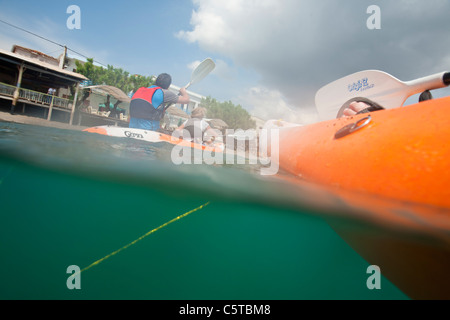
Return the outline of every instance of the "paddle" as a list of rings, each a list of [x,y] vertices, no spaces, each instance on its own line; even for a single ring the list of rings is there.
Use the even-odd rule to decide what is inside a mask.
[[[203,60],[193,71],[191,75],[191,79],[189,83],[185,86],[186,89],[192,85],[199,82],[200,81],[204,78],[215,68],[215,64],[213,60],[209,58]]]
[[[207,76],[215,67],[215,65],[214,61],[210,58],[207,58],[201,62],[192,72],[190,81],[185,87],[185,89],[196,83],[197,83]],[[166,110],[173,104],[170,104],[165,107],[165,111]]]
[[[445,87],[450,85],[450,72],[444,72],[410,81],[404,82],[384,72],[376,70],[366,70],[349,75],[333,82],[321,88],[316,94],[315,99],[316,107],[322,120],[335,119],[343,104],[349,100],[356,97],[362,97],[367,98],[376,102],[385,108],[393,108],[402,106],[408,97],[421,92]]]

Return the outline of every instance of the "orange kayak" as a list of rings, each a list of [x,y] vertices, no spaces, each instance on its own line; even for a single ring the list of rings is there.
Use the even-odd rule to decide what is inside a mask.
[[[356,191],[441,207],[450,208],[450,172],[449,168],[450,156],[450,97],[428,101],[405,107],[374,112],[370,113],[371,121],[363,126],[367,119],[367,114],[331,120],[306,126],[286,127],[282,125],[279,132],[279,159],[280,167],[293,174],[311,182]],[[350,124],[356,124],[362,128],[350,133],[343,132],[343,137],[335,138],[336,132]]]
[[[291,174],[289,182],[301,186],[311,183],[334,195],[339,202],[339,211],[328,218],[330,226],[364,258],[371,264],[379,266],[383,274],[409,296],[416,299],[450,299],[450,202],[450,97],[422,102],[409,106],[363,114],[302,126],[276,121],[267,128],[279,128],[279,140],[271,141],[272,161],[277,158],[273,154],[278,151],[279,167]],[[325,196],[315,200],[325,204],[331,201]]]
[[[88,128],[82,131],[93,133],[110,136],[126,138],[140,140],[150,142],[152,143],[165,142],[169,143],[183,147],[188,147],[201,150],[213,152],[223,152],[224,149],[223,144],[216,144],[213,146],[207,146],[200,144],[194,143],[186,140],[180,139],[170,135],[154,131],[148,130],[129,128],[110,126],[99,126],[95,127]]]

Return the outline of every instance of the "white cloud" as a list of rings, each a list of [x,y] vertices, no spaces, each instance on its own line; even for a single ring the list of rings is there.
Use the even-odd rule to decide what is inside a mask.
[[[192,71],[202,62],[198,60],[197,60],[195,61],[194,61],[188,64],[187,67],[187,68]]]
[[[233,81],[237,78],[238,74],[238,70],[234,67],[228,65],[224,60],[218,59],[215,61],[216,65],[215,69],[213,70],[213,74],[226,81]]]
[[[194,0],[194,4],[199,8],[193,12],[191,19],[193,30],[189,31],[180,31],[177,36],[191,43],[197,42],[203,48],[211,51],[223,53],[229,56],[237,55],[246,52],[254,52],[259,48],[264,48],[273,27],[272,23],[275,18],[284,19],[283,13],[288,11],[280,10],[279,0],[262,0],[256,1],[234,0],[229,1],[215,0]],[[287,0],[283,1],[295,5],[298,1]]]
[[[302,124],[312,123],[318,121],[318,114],[312,109],[308,112],[299,112],[298,108],[291,106],[286,100],[281,92],[277,90],[273,90],[262,87],[252,87],[239,97],[240,103],[248,108],[250,113],[254,116],[263,120],[280,119],[290,122]]]

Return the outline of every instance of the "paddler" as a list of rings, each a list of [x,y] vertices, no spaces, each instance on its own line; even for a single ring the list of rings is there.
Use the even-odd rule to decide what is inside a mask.
[[[183,133],[183,139],[191,141],[195,143],[210,145],[214,142],[215,138],[219,136],[216,131],[212,129],[206,120],[204,119],[206,115],[206,109],[202,107],[198,107],[191,112],[191,118],[186,121],[177,128],[177,131],[186,130]],[[206,139],[206,133],[208,133],[208,139]]]
[[[160,121],[164,116],[165,110],[168,105],[175,104],[188,104],[190,99],[185,88],[181,88],[178,95],[168,90],[171,84],[172,80],[171,76],[166,73],[162,73],[157,78],[154,85],[147,88],[143,87],[139,88],[133,96],[130,105],[130,118],[129,127],[132,128],[143,129],[155,131],[160,130]]]

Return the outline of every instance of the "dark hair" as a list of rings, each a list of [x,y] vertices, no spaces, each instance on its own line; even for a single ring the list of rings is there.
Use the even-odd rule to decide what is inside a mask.
[[[172,80],[171,76],[170,75],[166,73],[161,73],[157,78],[155,82],[155,85],[162,88],[163,89],[167,89],[170,87]]]
[[[430,91],[428,90],[424,91],[419,97],[419,102],[423,102],[424,101],[433,99],[433,97]]]

